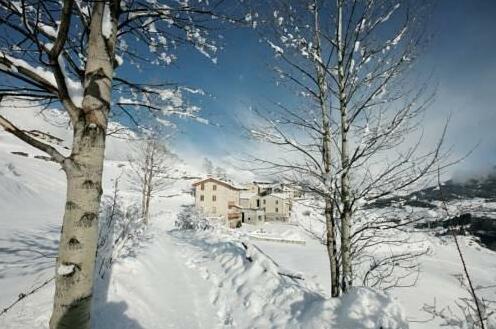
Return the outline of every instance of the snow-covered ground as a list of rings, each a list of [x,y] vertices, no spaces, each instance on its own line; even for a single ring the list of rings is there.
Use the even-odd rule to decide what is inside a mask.
[[[431,319],[421,308],[436,301],[438,307],[452,305],[458,297],[467,295],[455,276],[460,273],[460,266],[451,241],[417,233],[433,251],[420,259],[422,271],[417,285],[384,293],[365,288],[357,288],[341,299],[329,299],[329,270],[324,246],[308,231],[318,232],[319,220],[302,214],[305,209],[295,209],[303,216],[292,224],[268,223],[261,227],[244,226],[241,230],[218,229],[197,232],[177,230],[174,225],[178,213],[194,200],[188,193],[192,181],[184,180],[178,182],[153,201],[150,227],[131,248],[133,252],[127,253],[118,259],[104,278],[96,280],[93,317],[95,328],[151,329],[156,328],[336,328],[440,328],[441,321]],[[42,154],[0,130],[0,308],[9,305],[18,295],[52,278],[65,196],[65,179],[62,171],[54,164],[34,157]],[[26,298],[0,317],[0,328],[47,328],[54,288],[52,281],[33,295]],[[63,121],[56,126],[45,121],[43,115],[52,122],[60,117],[56,112],[47,111],[41,116],[33,117],[33,111],[4,109],[0,112],[13,121],[22,123],[22,128],[46,131],[64,140],[58,147],[63,153],[72,136]],[[496,283],[496,254],[462,238],[464,252],[476,284],[487,285]],[[126,153],[130,150],[126,141],[109,136],[104,176],[104,194],[111,195],[114,181],[126,168]],[[123,203],[133,203],[138,197],[122,177],[120,191]],[[250,239],[254,237],[268,237],[274,241]],[[494,289],[485,293],[494,300]],[[22,152],[28,155],[15,155],[10,152]]]
[[[389,293],[405,308],[410,328],[415,329],[425,329],[446,327],[445,321],[439,318],[434,318],[425,309],[435,305],[439,312],[444,308],[449,307],[457,317],[463,318],[456,304],[460,302],[458,298],[469,297],[467,290],[461,286],[459,279],[462,275],[462,266],[452,237],[448,236],[440,238],[427,233],[420,232],[410,232],[412,240],[419,241],[420,247],[428,249],[429,253],[418,258],[420,266],[420,273],[414,286],[387,289]],[[253,240],[252,242],[278,263],[283,268],[289,272],[302,274],[304,278],[314,281],[316,285],[316,290],[320,290],[324,295],[330,295],[330,279],[329,264],[325,247],[318,238],[322,236],[323,228],[322,218],[308,207],[297,204],[295,208],[295,217],[290,224],[277,223],[266,223],[262,228],[245,226],[243,230],[249,235],[253,232],[264,231],[267,236],[274,237],[292,236],[304,240],[305,244],[298,244]],[[478,292],[482,298],[495,301],[496,297],[496,252],[482,247],[469,237],[459,237],[463,253],[473,280],[476,287],[489,287]],[[492,326],[496,325],[496,317],[492,315]],[[458,328],[454,322],[448,328]]]
[[[391,328],[405,328],[404,315],[400,306],[384,294],[366,289],[358,289],[343,300],[329,300],[315,290],[311,282],[300,282],[281,273],[286,272],[246,240],[243,248],[242,238],[236,232],[220,229],[203,232],[188,232],[175,230],[174,223],[183,206],[194,202],[189,193],[191,181],[180,181],[156,198],[152,206],[151,224],[145,234],[123,255],[114,263],[109,273],[102,278],[96,279],[93,318],[95,328],[315,328],[335,327],[373,328],[379,323]],[[0,307],[6,307],[20,295],[48,280],[36,293],[25,298],[0,318],[0,328],[47,328],[54,290],[52,280],[65,195],[65,176],[56,164],[34,157],[44,155],[19,141],[4,131],[0,131],[0,289]],[[62,113],[47,110],[40,114],[34,109],[2,107],[1,113],[26,130],[36,129],[63,140],[54,144],[61,152],[67,153],[72,136]],[[138,197],[123,177],[127,166],[125,161],[129,146],[127,141],[109,136],[104,175],[104,195],[110,195],[116,178],[121,177],[119,187],[122,206],[133,203]]]

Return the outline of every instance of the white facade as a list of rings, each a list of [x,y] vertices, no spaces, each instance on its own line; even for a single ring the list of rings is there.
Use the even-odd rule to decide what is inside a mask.
[[[242,223],[252,224],[255,225],[262,224],[265,220],[265,212],[261,209],[242,208],[244,209],[240,210],[242,211]]]
[[[195,188],[195,202],[196,208],[203,212],[205,215],[215,217],[221,217],[230,220],[240,220],[239,204],[240,196],[240,188],[237,187],[231,184],[217,179],[209,177],[193,184]]]
[[[257,196],[257,193],[256,192],[252,192],[252,190],[245,190],[240,192],[240,201],[239,203],[242,208],[248,208],[252,207],[251,204],[251,199],[256,196]]]
[[[285,193],[272,193],[274,194],[260,195],[254,194],[248,199],[242,199],[241,205],[245,210],[245,208],[252,209],[259,209],[265,211],[265,220],[279,220],[283,221],[287,220],[290,216],[292,207],[292,201],[290,195]]]
[[[293,194],[292,191],[284,190],[282,184],[272,183],[265,183],[255,182],[247,188],[243,189],[232,184],[212,177],[208,177],[193,184],[195,191],[195,202],[196,208],[203,212],[206,216],[223,218],[227,220],[230,227],[238,227],[242,222],[253,224],[260,224],[268,220],[287,221],[291,214]]]
[[[265,211],[266,216],[266,220],[279,220],[283,221],[287,220],[290,216],[292,207],[291,199],[288,195],[281,193],[274,193],[265,196],[261,198],[261,206]]]

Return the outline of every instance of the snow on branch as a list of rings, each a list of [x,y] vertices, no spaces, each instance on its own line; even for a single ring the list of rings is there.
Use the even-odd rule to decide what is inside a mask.
[[[35,67],[28,63],[22,59],[15,58],[7,54],[0,50],[0,71],[7,73],[16,77],[22,78],[23,77],[27,78],[29,83],[47,91],[54,93],[58,91],[53,73],[46,69],[40,66]]]
[[[139,90],[139,96],[133,98],[121,96],[115,104],[132,116],[131,112],[126,110],[148,110],[154,117],[159,122],[167,126],[174,126],[168,117],[173,116],[180,118],[189,118],[205,124],[209,124],[207,120],[200,117],[200,107],[193,105],[186,101],[184,93],[200,95],[204,95],[204,91],[200,89],[194,89],[186,87],[175,87],[138,85],[128,84],[131,91],[135,92]],[[137,121],[134,122],[139,125]],[[121,79],[120,81],[126,81]]]
[[[32,137],[28,134],[18,128],[8,120],[0,114],[0,126],[7,132],[12,134],[25,142],[30,145],[46,153],[51,156],[51,160],[60,164],[63,164],[65,157],[53,147],[40,141],[37,139]]]
[[[91,17],[95,12],[91,9],[96,3],[78,0],[48,2],[39,0],[21,2],[8,0],[0,2],[0,25],[11,37],[0,41],[0,74],[7,78],[2,81],[5,88],[0,88],[0,95],[21,97],[39,101],[57,102],[65,108],[73,119],[78,117],[84,95],[84,83],[88,52]],[[221,24],[244,20],[233,18],[237,15],[229,13],[230,7],[222,6],[222,1],[211,2],[199,0],[162,2],[139,0],[106,3],[103,7],[102,34],[107,40],[115,33],[115,54],[112,60],[115,68],[123,66],[128,70],[140,71],[144,65],[168,65],[177,60],[176,50],[181,46],[191,46],[215,63],[219,46],[213,33]],[[130,110],[144,108],[153,111],[155,119],[170,124],[165,118],[171,115],[190,118],[205,123],[209,123],[199,116],[200,108],[187,102],[187,94],[194,97],[199,96],[204,92],[183,87],[172,87],[154,86],[146,81],[144,75],[140,74],[140,86],[124,84],[119,81],[120,73],[117,69],[113,78],[112,89],[115,99],[126,99],[116,103],[118,109],[124,109],[128,117],[139,117]]]
[[[112,27],[110,11],[109,4],[105,4],[103,16],[102,28],[102,32],[103,36],[107,39],[109,39],[112,33]]]
[[[129,34],[139,38],[140,42],[148,45],[149,52],[154,55],[153,64],[169,64],[176,58],[170,52],[180,44],[190,44],[201,54],[210,59],[213,63],[217,62],[216,54],[219,48],[215,39],[210,33],[214,26],[218,26],[225,22],[231,23],[235,21],[244,22],[244,18],[226,14],[226,10],[221,6],[222,2],[216,3],[210,3],[206,1],[197,0],[195,1],[178,1],[166,4],[156,1],[138,1],[122,5],[122,19],[119,23],[118,30],[118,36]],[[128,47],[125,52],[129,53],[131,51]]]
[[[276,45],[270,41],[267,41],[271,48],[275,51],[276,55],[280,55],[284,53],[284,50],[280,47]]]

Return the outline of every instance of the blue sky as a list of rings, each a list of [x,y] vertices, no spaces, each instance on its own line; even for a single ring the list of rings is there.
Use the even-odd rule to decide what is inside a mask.
[[[439,84],[436,101],[430,110],[430,121],[435,124],[442,120],[448,113],[452,113],[452,117],[447,144],[453,145],[460,155],[478,144],[472,155],[460,167],[479,169],[496,164],[496,130],[494,126],[496,122],[496,39],[494,35],[496,28],[496,2],[491,0],[464,1],[460,0],[443,0],[438,2],[431,25],[434,38],[425,55],[424,62],[427,68],[432,68],[435,77]]]
[[[434,35],[417,67],[420,74],[426,76],[432,74],[438,86],[436,100],[428,111],[425,123],[426,135],[434,137],[438,133],[447,117],[452,114],[446,145],[453,146],[456,153],[462,155],[478,144],[472,155],[458,167],[480,169],[496,164],[496,83],[496,0],[438,0],[434,8],[428,31]],[[205,90],[209,95],[192,100],[203,108],[203,116],[219,126],[207,125],[184,121],[179,122],[179,129],[174,142],[177,152],[200,159],[204,157],[226,157],[244,150],[245,142],[239,120],[251,105],[256,106],[267,101],[277,101],[289,96],[283,87],[277,87],[269,67],[274,55],[265,43],[259,43],[257,34],[250,29],[222,30],[224,48],[218,54],[218,64],[214,64],[205,57],[191,49],[181,49],[178,54],[178,61],[165,71],[146,71],[142,73]]]
[[[205,125],[185,120],[179,121],[179,129],[177,133],[175,142],[178,149],[187,149],[193,152],[198,152],[210,157],[227,155],[244,142],[239,123],[238,116],[250,106],[262,100],[286,96],[286,91],[275,86],[274,78],[269,69],[269,64],[273,59],[273,53],[266,45],[259,42],[259,37],[250,29],[238,29],[222,31],[222,38],[223,49],[218,52],[218,64],[214,64],[207,58],[192,49],[181,49],[178,54],[178,61],[169,68],[166,72],[171,75],[166,78],[175,82],[204,90],[206,95],[191,100],[202,107],[202,116],[208,119],[212,124]]]

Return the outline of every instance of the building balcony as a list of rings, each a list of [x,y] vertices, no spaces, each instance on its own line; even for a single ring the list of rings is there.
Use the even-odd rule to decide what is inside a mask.
[[[229,201],[228,204],[228,209],[235,208],[241,209],[239,208],[241,208],[237,203],[233,201]]]
[[[230,220],[234,219],[238,219],[242,216],[239,216],[242,214],[238,213],[228,213],[228,219]]]

